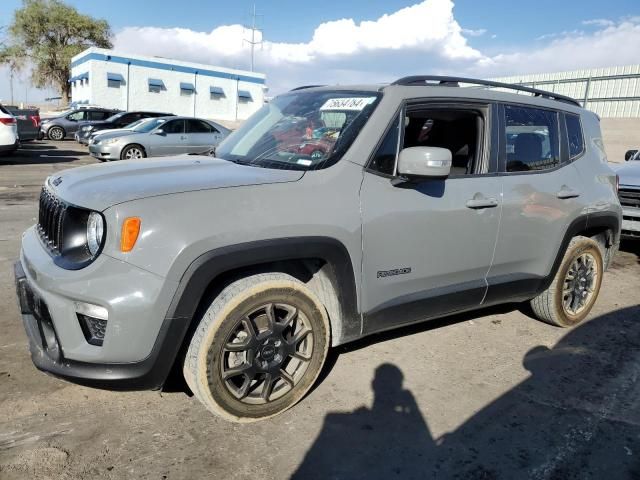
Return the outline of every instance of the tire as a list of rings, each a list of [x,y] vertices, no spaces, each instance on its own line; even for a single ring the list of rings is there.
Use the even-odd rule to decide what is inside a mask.
[[[227,420],[246,423],[266,419],[277,415],[294,406],[312,387],[321,371],[326,358],[330,341],[330,328],[326,310],[316,295],[297,279],[282,273],[267,273],[250,276],[231,283],[212,302],[196,329],[188,348],[183,367],[185,380],[198,400],[211,412]]]
[[[61,141],[65,139],[66,134],[65,130],[61,127],[57,126],[52,126],[47,132],[47,136],[50,140],[57,141]]]
[[[141,145],[136,144],[132,144],[125,147],[122,151],[120,157],[121,160],[135,159],[146,158],[146,153],[144,149]]]
[[[580,236],[572,239],[566,251],[560,266],[550,286],[542,293],[530,302],[533,311],[537,318],[543,321],[559,327],[570,327],[579,324],[589,313],[594,305],[600,290],[604,269],[601,249],[597,242],[589,238]]]

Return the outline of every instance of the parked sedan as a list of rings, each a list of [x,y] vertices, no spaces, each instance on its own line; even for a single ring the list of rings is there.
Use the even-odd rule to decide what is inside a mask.
[[[80,123],[88,121],[103,121],[115,114],[118,110],[93,107],[85,107],[65,112],[59,116],[41,120],[41,135],[57,142],[66,138],[72,138],[77,130]]]
[[[205,153],[222,141],[231,131],[216,123],[207,120],[185,117],[162,117],[144,121],[131,130],[119,130],[98,135],[89,146],[89,150],[92,156],[103,161],[175,155],[189,153]]]
[[[174,116],[170,113],[164,113],[144,111],[133,111],[129,112],[120,112],[110,117],[103,121],[87,122],[81,122],[75,136],[76,141],[88,146],[91,134],[101,130],[125,128],[131,124],[145,118],[155,118],[159,117]]]

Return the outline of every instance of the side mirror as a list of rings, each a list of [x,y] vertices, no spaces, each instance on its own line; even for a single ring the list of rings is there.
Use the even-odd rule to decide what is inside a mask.
[[[398,163],[398,174],[409,179],[428,178],[446,178],[450,173],[452,162],[452,155],[449,149],[435,147],[411,147],[403,149],[400,153]]]
[[[629,161],[630,160],[635,156],[638,151],[639,150],[628,150],[625,154],[625,161]]]
[[[153,134],[163,136],[165,135],[165,133],[163,129],[158,129],[154,131]]]

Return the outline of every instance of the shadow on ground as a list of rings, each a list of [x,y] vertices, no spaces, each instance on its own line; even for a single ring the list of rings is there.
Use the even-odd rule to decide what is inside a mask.
[[[637,260],[640,265],[640,239],[634,240],[628,239],[622,241],[620,247],[620,251],[630,253],[636,255]]]
[[[536,347],[524,355],[523,364],[532,376],[481,410],[455,430],[435,439],[411,392],[403,388],[403,374],[396,366],[389,364],[379,365],[372,383],[375,398],[372,407],[328,414],[320,433],[292,479],[390,479],[445,478],[478,480],[531,478],[536,479],[640,479],[640,305],[600,316],[572,330],[554,348]],[[468,394],[474,395],[471,385]]]
[[[60,142],[56,145],[47,144],[47,143],[28,142],[21,145],[18,151],[9,155],[0,156],[0,166],[5,165],[23,165],[46,164],[70,162],[77,160],[83,156],[82,152],[65,148],[64,142]]]

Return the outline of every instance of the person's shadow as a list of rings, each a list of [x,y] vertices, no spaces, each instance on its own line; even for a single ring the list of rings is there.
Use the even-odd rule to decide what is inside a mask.
[[[568,332],[553,348],[535,347],[524,356],[523,364],[531,376],[483,408],[453,431],[434,439],[411,393],[403,388],[403,375],[397,367],[386,363],[378,367],[372,384],[375,397],[372,409],[362,408],[350,413],[331,413],[327,415],[321,432],[292,479],[468,479],[472,480],[515,479],[640,479],[640,305],[609,313],[591,320]],[[473,385],[469,385],[468,395],[473,396]]]
[[[428,465],[428,460],[435,452],[436,445],[410,391],[403,389],[403,374],[395,365],[384,364],[377,367],[372,384],[375,396],[372,408],[361,408],[351,413],[331,413],[327,415],[321,432],[299,468],[292,478],[297,480],[320,479],[371,479],[420,477],[426,472],[422,465]]]

